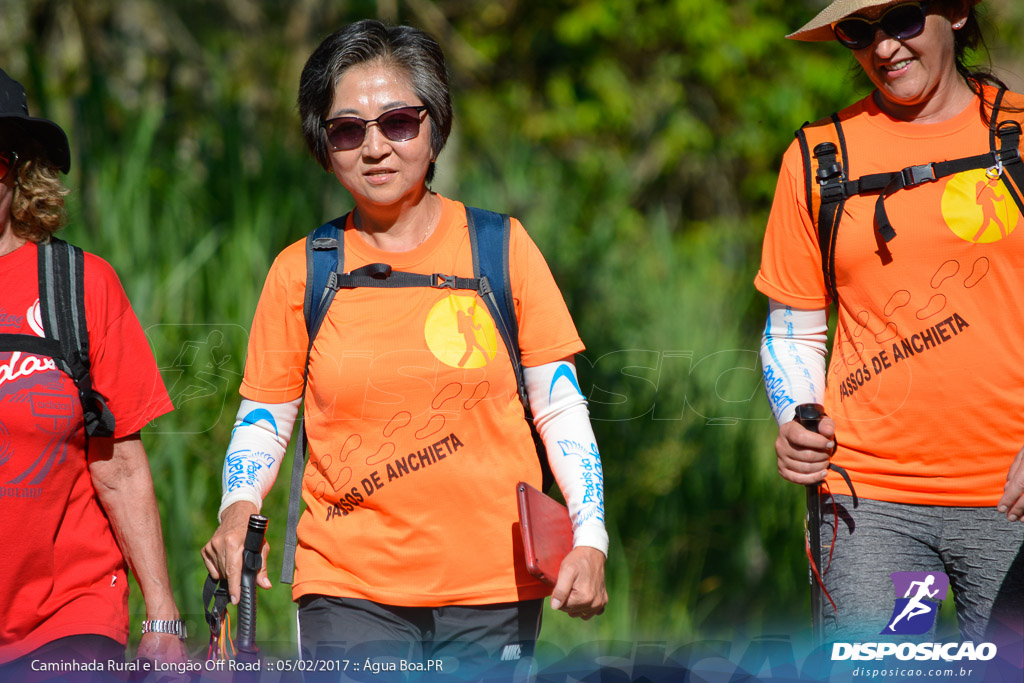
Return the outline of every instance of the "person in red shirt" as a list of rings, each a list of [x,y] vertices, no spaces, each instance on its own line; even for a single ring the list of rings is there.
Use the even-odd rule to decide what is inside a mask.
[[[173,662],[185,660],[184,628],[170,588],[154,486],[139,431],[147,422],[172,409],[147,340],[113,269],[96,255],[84,255],[84,298],[93,389],[104,397],[115,422],[112,437],[86,436],[78,388],[51,358],[17,350],[0,350],[0,547],[4,548],[0,571],[0,680],[32,681],[51,678],[56,672],[80,681],[76,663],[123,661],[128,634],[128,569],[141,587],[147,611],[137,657]],[[30,117],[23,87],[0,69],[0,283],[0,343],[16,336],[45,336],[40,313],[37,248],[65,223],[63,196],[67,193],[57,173],[69,171],[70,155],[64,130],[50,120]]]
[[[820,217],[815,158],[822,140],[834,143],[846,182],[914,167],[920,174],[930,163],[986,155],[998,139],[992,119],[1022,121],[1021,96],[1006,91],[995,76],[966,68],[964,55],[981,41],[975,1],[897,2],[882,0],[837,0],[789,38],[813,41],[837,40],[849,49],[874,86],[871,94],[827,120],[805,127],[807,150],[795,141],[784,157],[755,284],[771,301],[761,354],[770,401],[780,427],[776,447],[780,476],[801,486],[823,483],[821,532],[823,584],[835,606],[823,601],[824,636],[833,639],[878,638],[892,620],[893,572],[943,572],[949,576],[963,638],[1019,641],[1024,629],[1024,455],[1024,317],[1024,232],[1010,174],[993,154],[981,168],[954,171],[931,182],[902,184],[846,196],[839,212],[834,242],[819,242]],[[824,404],[826,414],[816,435],[793,420],[797,404]],[[837,308],[835,337],[826,371],[827,306]],[[855,508],[849,487],[830,463],[845,469],[861,502]],[[846,140],[841,151],[837,126]]]
[[[471,676],[528,658],[539,631],[541,599],[552,593],[552,606],[584,620],[604,611],[604,564],[607,551],[600,458],[572,359],[584,347],[547,265],[521,224],[512,218],[508,253],[511,292],[519,325],[518,341],[531,410],[574,523],[574,547],[562,563],[554,590],[529,574],[517,528],[516,482],[541,483],[541,469],[510,359],[487,309],[474,291],[437,288],[343,288],[337,293],[310,351],[306,391],[302,373],[309,344],[303,314],[306,280],[305,239],[285,248],[272,265],[254,318],[241,392],[244,397],[225,463],[221,525],[202,553],[212,578],[226,577],[237,600],[243,540],[249,516],[259,510],[278,470],[301,401],[311,451],[301,493],[307,506],[299,522],[292,597],[299,603],[300,644],[304,657],[329,657],[327,648],[379,643],[373,654],[422,661],[458,659],[458,675]],[[326,37],[307,62],[300,81],[299,109],[307,145],[320,165],[337,178],[355,201],[341,239],[346,273],[370,264],[389,264],[394,271],[474,276],[465,206],[430,190],[436,162],[451,129],[452,107],[443,55],[435,40],[419,30],[362,20]],[[259,585],[269,588],[264,563]]]

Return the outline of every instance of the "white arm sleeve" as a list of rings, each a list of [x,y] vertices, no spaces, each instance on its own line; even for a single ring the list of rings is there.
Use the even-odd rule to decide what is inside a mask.
[[[574,533],[574,547],[587,546],[600,549],[607,557],[609,542],[604,522],[603,476],[600,456],[589,418],[587,403],[580,390],[574,366],[570,362],[559,361],[535,367],[524,367],[524,378],[535,425],[543,441],[552,472],[567,503]]]
[[[218,518],[229,505],[242,500],[249,501],[261,508],[263,499],[270,490],[276,478],[288,444],[302,398],[287,403],[269,404],[243,399],[237,415],[226,457],[222,477],[223,494]]]
[[[824,397],[827,347],[827,309],[805,310],[792,308],[770,299],[769,312],[761,344],[760,353],[766,389],[773,413],[779,426],[793,419],[797,405],[805,403],[822,403]]]

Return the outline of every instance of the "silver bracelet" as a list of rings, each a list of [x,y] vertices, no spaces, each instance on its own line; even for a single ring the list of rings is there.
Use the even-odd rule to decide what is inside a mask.
[[[179,619],[177,620],[144,620],[142,623],[142,634],[153,633],[160,633],[174,635],[184,641],[187,637],[187,632],[185,620]]]

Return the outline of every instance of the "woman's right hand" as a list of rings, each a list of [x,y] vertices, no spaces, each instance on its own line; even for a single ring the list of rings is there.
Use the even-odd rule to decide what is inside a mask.
[[[783,478],[796,484],[809,485],[817,484],[825,479],[831,455],[834,450],[835,422],[827,416],[821,419],[818,433],[812,432],[793,420],[780,426],[779,435],[775,443],[779,473]]]
[[[250,515],[259,513],[257,507],[249,501],[239,501],[226,508],[221,517],[221,523],[211,539],[201,550],[201,555],[210,575],[214,580],[227,579],[229,593],[232,604],[237,604],[240,598],[240,588],[244,546]],[[267,566],[269,543],[264,538],[262,550],[262,566],[257,575],[257,585],[265,589],[270,589],[272,585],[268,577]]]

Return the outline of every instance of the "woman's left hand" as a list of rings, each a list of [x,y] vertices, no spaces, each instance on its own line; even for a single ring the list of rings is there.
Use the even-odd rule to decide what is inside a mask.
[[[575,548],[565,557],[560,566],[558,577],[551,599],[552,608],[566,612],[570,617],[577,617],[587,620],[602,613],[608,601],[604,575],[605,554],[598,549],[585,546],[580,546]]]
[[[997,504],[997,510],[1007,516],[1008,520],[1012,522],[1024,519],[1024,448],[1022,448],[1016,456],[1008,472],[1007,479],[1004,489],[1004,494]]]

